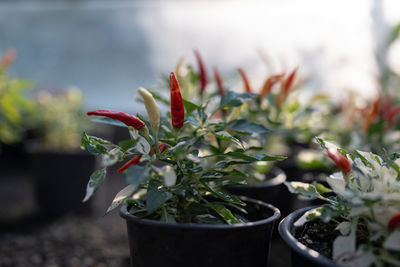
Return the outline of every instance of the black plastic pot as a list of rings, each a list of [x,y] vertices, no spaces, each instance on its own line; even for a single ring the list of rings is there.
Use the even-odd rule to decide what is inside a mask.
[[[270,172],[271,178],[259,183],[250,185],[240,185],[230,186],[227,188],[230,193],[237,195],[244,196],[263,201],[263,202],[272,204],[278,208],[283,216],[285,216],[290,213],[291,201],[291,195],[284,184],[286,180],[286,174],[279,168],[273,167]]]
[[[131,256],[131,266],[138,267],[152,267],[156,266],[171,267],[185,267],[189,266],[196,267],[212,266],[227,267],[263,267],[267,266],[271,235],[275,221],[281,216],[279,210],[272,205],[244,197],[241,199],[247,203],[246,209],[249,213],[249,218],[254,220],[250,223],[231,225],[187,224],[173,224],[145,219],[140,219],[128,213],[126,205],[121,208],[120,215],[126,219],[128,232]]]
[[[322,266],[327,267],[340,267],[330,259],[327,258],[316,251],[309,248],[300,242],[295,238],[295,234],[298,229],[293,224],[307,211],[316,207],[314,206],[297,210],[290,214],[280,222],[278,229],[281,236],[287,245],[291,248],[292,262],[292,267],[318,267]]]
[[[81,152],[64,154],[49,152],[37,152],[29,154],[29,160],[35,191],[36,199],[40,212],[47,217],[59,217],[70,213],[79,214],[84,214],[88,215],[91,211],[91,206],[90,201],[86,203],[81,203],[85,195],[86,186],[90,176],[94,170],[95,166],[95,157],[91,155]]]

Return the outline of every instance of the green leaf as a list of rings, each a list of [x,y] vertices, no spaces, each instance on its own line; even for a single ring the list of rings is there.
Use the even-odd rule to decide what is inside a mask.
[[[109,142],[100,138],[89,136],[84,132],[82,138],[81,142],[81,146],[88,152],[94,155],[99,155],[106,154],[107,152],[107,148],[103,146],[106,145],[111,145],[113,144]]]
[[[333,191],[329,188],[328,188],[321,184],[317,183],[315,184],[314,185],[316,189],[319,194],[329,193]]]
[[[84,202],[88,201],[93,194],[98,188],[102,183],[106,175],[106,168],[101,168],[103,169],[97,170],[90,176],[90,178],[88,184],[87,183],[86,195],[83,200],[83,202]]]
[[[173,215],[169,214],[165,208],[163,206],[162,211],[160,221],[167,223],[176,223],[176,222]]]
[[[135,165],[131,165],[127,170],[125,173],[125,180],[136,189],[138,186],[147,181],[151,178],[150,173],[150,169],[146,166]]]
[[[214,165],[213,168],[218,169],[224,169],[232,165],[248,164],[248,162],[242,161],[220,161]]]
[[[191,123],[193,126],[200,127],[200,123],[195,117],[191,116],[185,118],[185,122]]]
[[[184,106],[184,107],[187,113],[189,114],[193,112],[195,110],[200,108],[199,106],[187,100],[183,99],[182,98]]]
[[[119,147],[113,149],[104,155],[103,155],[102,159],[102,163],[103,167],[107,167],[113,165],[124,158],[123,157],[124,154]]]
[[[227,132],[225,131],[220,131],[213,134],[219,139],[222,140],[229,140],[236,144],[240,149],[245,150],[245,148],[241,141],[237,138],[234,137]]]
[[[233,195],[226,194],[219,191],[216,191],[210,187],[204,182],[201,182],[202,184],[213,196],[223,200],[230,203],[239,205],[243,206],[247,205],[237,197]]]
[[[137,151],[138,151],[142,154],[147,155],[145,154],[149,154],[151,148],[150,145],[146,139],[141,136],[140,135],[137,143],[135,147]]]
[[[161,207],[166,201],[172,197],[172,194],[158,190],[158,186],[160,185],[157,181],[153,180],[152,179],[149,183],[148,189],[146,197],[146,204],[147,214],[149,215],[151,214]]]
[[[238,93],[231,91],[227,91],[221,98],[220,106],[217,108],[220,109],[226,107],[235,107],[240,106],[246,101],[244,100],[251,99],[257,97],[257,94],[249,93]]]
[[[321,196],[314,185],[306,183],[300,182],[284,182],[290,192],[295,194],[299,194],[304,197],[311,199],[320,198]]]
[[[118,145],[121,149],[125,151],[131,148],[135,145],[136,141],[131,139],[127,139],[129,140],[124,140],[119,142]]]
[[[120,205],[123,201],[132,196],[136,189],[134,186],[130,185],[127,186],[119,192],[117,194],[113,200],[111,204],[107,210],[106,213],[107,214]]]
[[[218,215],[222,217],[228,224],[233,224],[241,222],[235,217],[233,215],[229,209],[228,209],[224,206],[220,204],[215,204],[209,203],[209,205],[214,211],[218,213]]]
[[[251,134],[253,133],[262,134],[267,133],[272,131],[259,124],[256,124],[248,120],[242,119],[238,120],[235,120],[229,123],[224,127],[238,132]]]
[[[241,159],[245,160],[249,162],[264,161],[281,161],[286,159],[288,157],[280,156],[272,156],[265,154],[247,155],[243,153],[239,152],[229,152],[224,154],[224,155],[229,156],[236,159]]]

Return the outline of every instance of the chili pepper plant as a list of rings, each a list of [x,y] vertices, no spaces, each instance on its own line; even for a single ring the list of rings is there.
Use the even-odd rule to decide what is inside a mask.
[[[333,243],[333,253],[332,260],[343,265],[356,266],[400,266],[400,157],[398,153],[381,156],[372,153],[357,150],[351,153],[346,152],[333,144],[317,138],[322,147],[340,170],[327,178],[330,189],[320,184],[310,184],[299,182],[290,182],[286,183],[290,191],[308,198],[319,198],[327,203],[305,213],[294,225],[301,226],[312,220],[318,220],[335,224],[338,234]],[[330,192],[329,196],[325,195]]]
[[[227,184],[237,183],[246,179],[246,174],[240,171],[238,166],[255,162],[276,160],[280,158],[260,153],[256,153],[245,143],[235,133],[248,134],[268,131],[264,126],[247,121],[235,120],[229,122],[212,116],[218,111],[225,108],[230,109],[243,103],[244,99],[231,94],[226,94],[212,111],[208,112],[208,103],[196,104],[182,98],[181,89],[175,74],[171,73],[169,77],[170,100],[157,95],[157,100],[170,104],[170,113],[161,114],[155,99],[149,91],[142,88],[138,90],[147,109],[147,119],[140,115],[135,116],[124,112],[105,110],[89,111],[88,115],[101,117],[98,121],[127,127],[131,138],[118,144],[83,133],[82,146],[86,151],[102,157],[102,167],[91,175],[87,188],[86,202],[105,179],[108,167],[116,164],[121,166],[118,171],[124,175],[127,186],[118,193],[108,209],[107,213],[123,203],[129,204],[129,212],[140,218],[148,218],[165,222],[192,223],[232,224],[246,222],[246,217],[238,214],[243,212],[245,203],[235,196],[228,194],[223,187]],[[259,135],[255,134],[248,138],[257,139]]]

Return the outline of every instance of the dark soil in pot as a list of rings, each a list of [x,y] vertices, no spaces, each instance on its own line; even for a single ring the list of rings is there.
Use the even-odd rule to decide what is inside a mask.
[[[59,217],[70,213],[79,214],[89,214],[91,210],[91,206],[90,202],[82,203],[82,200],[85,195],[86,186],[90,176],[94,170],[95,166],[95,158],[91,155],[80,152],[66,154],[50,152],[35,152],[29,154],[29,158],[30,168],[32,173],[36,198],[39,210],[45,217]]]
[[[283,219],[279,225],[279,233],[284,241],[291,248],[292,260],[292,267],[312,267],[316,266],[335,267],[339,267],[331,260],[332,250],[332,243],[338,234],[333,224],[325,224],[319,221],[312,221],[307,223],[303,226],[295,227],[294,224],[305,212],[316,207],[308,207],[293,212]]]
[[[299,241],[311,249],[315,250],[323,255],[328,258],[332,258],[332,248],[333,242],[338,235],[339,234],[337,230],[335,230],[336,226],[334,223],[324,223],[318,220],[314,220],[306,223],[303,228],[297,229],[295,236]]]
[[[247,203],[246,209],[253,220],[249,223],[230,225],[188,224],[171,224],[145,219],[140,219],[128,213],[126,205],[121,208],[120,215],[126,219],[131,253],[132,266],[142,267],[162,266],[166,267],[195,266],[219,266],[240,267],[244,266],[253,267],[263,267],[267,266],[271,235],[273,230],[274,222],[281,216],[278,209],[269,204],[243,197],[242,199]]]

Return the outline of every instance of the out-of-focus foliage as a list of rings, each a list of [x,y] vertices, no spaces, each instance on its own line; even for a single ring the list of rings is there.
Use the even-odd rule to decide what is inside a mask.
[[[68,151],[80,148],[81,132],[89,127],[89,120],[84,116],[82,110],[83,98],[81,90],[72,86],[59,93],[51,93],[47,91],[39,91],[35,97],[35,111],[32,115],[30,125],[35,129],[36,137],[35,144],[39,150]]]
[[[8,50],[3,57],[0,64],[0,143],[9,144],[19,142],[24,136],[27,120],[27,116],[34,110],[34,102],[26,96],[26,91],[32,87],[32,85],[29,81],[13,77],[8,72],[8,68],[12,63],[15,57],[15,52],[12,50]]]

